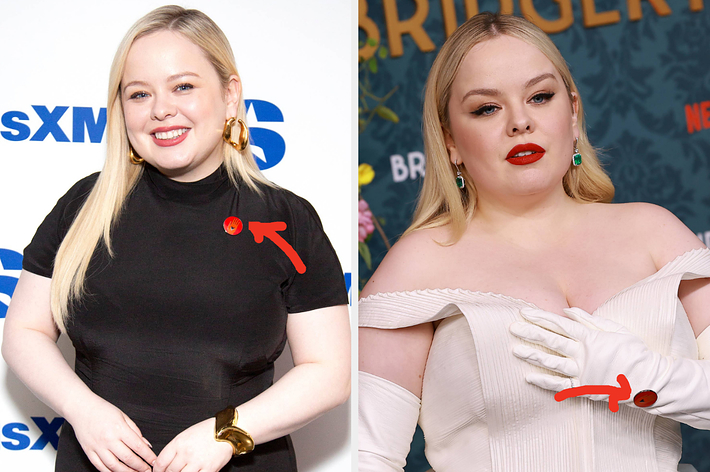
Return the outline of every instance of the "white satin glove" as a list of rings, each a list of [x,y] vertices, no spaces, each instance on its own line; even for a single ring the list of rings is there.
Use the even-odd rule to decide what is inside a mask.
[[[380,377],[361,371],[358,378],[358,472],[402,472],[418,420],[421,402],[415,395],[400,386]]]
[[[549,354],[522,344],[514,346],[513,355],[530,363],[563,375],[532,373],[526,376],[527,381],[542,388],[558,392],[565,389],[585,385],[604,385],[618,387],[617,376],[622,373],[628,380],[631,388],[630,398],[619,402],[633,405],[634,396],[645,390],[651,390],[659,396],[653,405],[643,408],[646,412],[671,418],[702,429],[710,429],[710,362],[664,356],[649,349],[641,339],[616,322],[589,314],[578,308],[563,309],[570,319],[538,309],[524,308],[520,314],[531,323],[515,322],[510,327],[511,333],[529,342],[539,344],[562,355]],[[608,395],[588,395],[592,401],[608,400]]]

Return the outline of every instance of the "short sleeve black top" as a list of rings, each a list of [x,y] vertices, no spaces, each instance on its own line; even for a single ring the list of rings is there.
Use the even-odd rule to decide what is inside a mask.
[[[172,181],[147,164],[145,171],[131,194],[112,233],[113,258],[101,244],[92,257],[85,283],[87,294],[73,310],[66,330],[76,350],[76,373],[95,393],[118,407],[134,420],[158,453],[175,435],[230,405],[239,405],[267,389],[273,382],[273,363],[285,347],[287,314],[348,303],[342,270],[335,253],[311,204],[286,190],[261,185],[261,195],[244,185],[234,186],[222,168],[201,181],[186,183]],[[24,254],[23,269],[51,278],[55,254],[79,209],[96,182],[96,173],[75,184],[45,219]],[[285,437],[257,447],[253,453],[233,459],[223,471],[296,471],[291,441]],[[70,425],[65,425],[60,438],[56,470],[62,472],[94,471],[75,438]],[[287,228],[276,233],[293,248],[307,269],[299,274],[290,257],[268,237],[257,243],[249,224],[284,222]],[[224,230],[225,218],[238,217],[243,225],[241,232],[232,235]]]

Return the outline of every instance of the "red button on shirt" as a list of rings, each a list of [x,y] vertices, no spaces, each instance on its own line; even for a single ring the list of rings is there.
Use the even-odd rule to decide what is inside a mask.
[[[643,408],[652,406],[657,400],[657,394],[653,391],[649,390],[645,390],[638,393],[634,396],[634,404],[638,407]]]
[[[235,235],[240,233],[242,231],[243,225],[240,219],[236,217],[232,216],[227,218],[224,222],[223,226],[225,231],[226,232],[231,235]]]

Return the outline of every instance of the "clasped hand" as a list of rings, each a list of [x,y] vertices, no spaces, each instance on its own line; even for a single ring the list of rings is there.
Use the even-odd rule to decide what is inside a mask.
[[[217,472],[232,459],[233,449],[230,444],[214,440],[215,426],[215,418],[210,418],[192,426],[179,434],[161,451],[153,468],[153,472]]]
[[[156,460],[156,456],[152,450],[148,441],[142,436],[141,432],[134,422],[117,407],[97,396],[93,395],[77,404],[76,411],[70,412],[67,417],[75,432],[76,438],[90,461],[100,472],[147,472],[151,470],[151,464]]]
[[[74,428],[76,437],[90,461],[101,472],[181,472],[217,472],[231,459],[233,450],[230,444],[214,440],[215,418],[210,418],[194,425],[179,434],[156,456],[149,443],[142,435],[136,424],[118,408],[97,396],[88,400],[68,419]]]
[[[569,388],[584,385],[603,385],[618,386],[616,378],[620,373],[627,377],[632,390],[631,397],[624,402],[631,402],[634,395],[640,391],[649,389],[666,375],[670,364],[666,358],[648,348],[640,338],[632,334],[623,326],[613,321],[589,314],[578,308],[563,309],[568,318],[538,309],[524,308],[520,314],[531,323],[515,322],[510,327],[511,333],[523,340],[543,346],[559,354],[550,354],[523,344],[516,345],[512,351],[515,356],[531,364],[561,374],[528,373],[525,380],[541,388],[557,392]],[[588,395],[591,400],[608,400],[608,395]]]

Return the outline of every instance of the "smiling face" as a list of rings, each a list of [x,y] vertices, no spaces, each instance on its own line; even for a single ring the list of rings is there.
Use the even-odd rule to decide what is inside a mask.
[[[169,177],[179,181],[196,181],[209,175],[221,165],[223,159],[222,146],[222,134],[225,120],[236,115],[237,103],[240,93],[240,85],[236,76],[231,76],[226,91],[214,68],[200,48],[182,35],[164,30],[137,39],[129,50],[121,83],[121,98],[128,137],[135,153]]]
[[[467,53],[453,82],[448,106],[449,128],[446,134],[446,143],[452,163],[463,164],[476,185],[479,201],[489,198],[504,200],[514,197],[552,191],[563,191],[562,180],[570,166],[574,140],[578,137],[576,105],[571,102],[561,76],[549,59],[535,47],[517,38],[501,35],[476,45]]]

